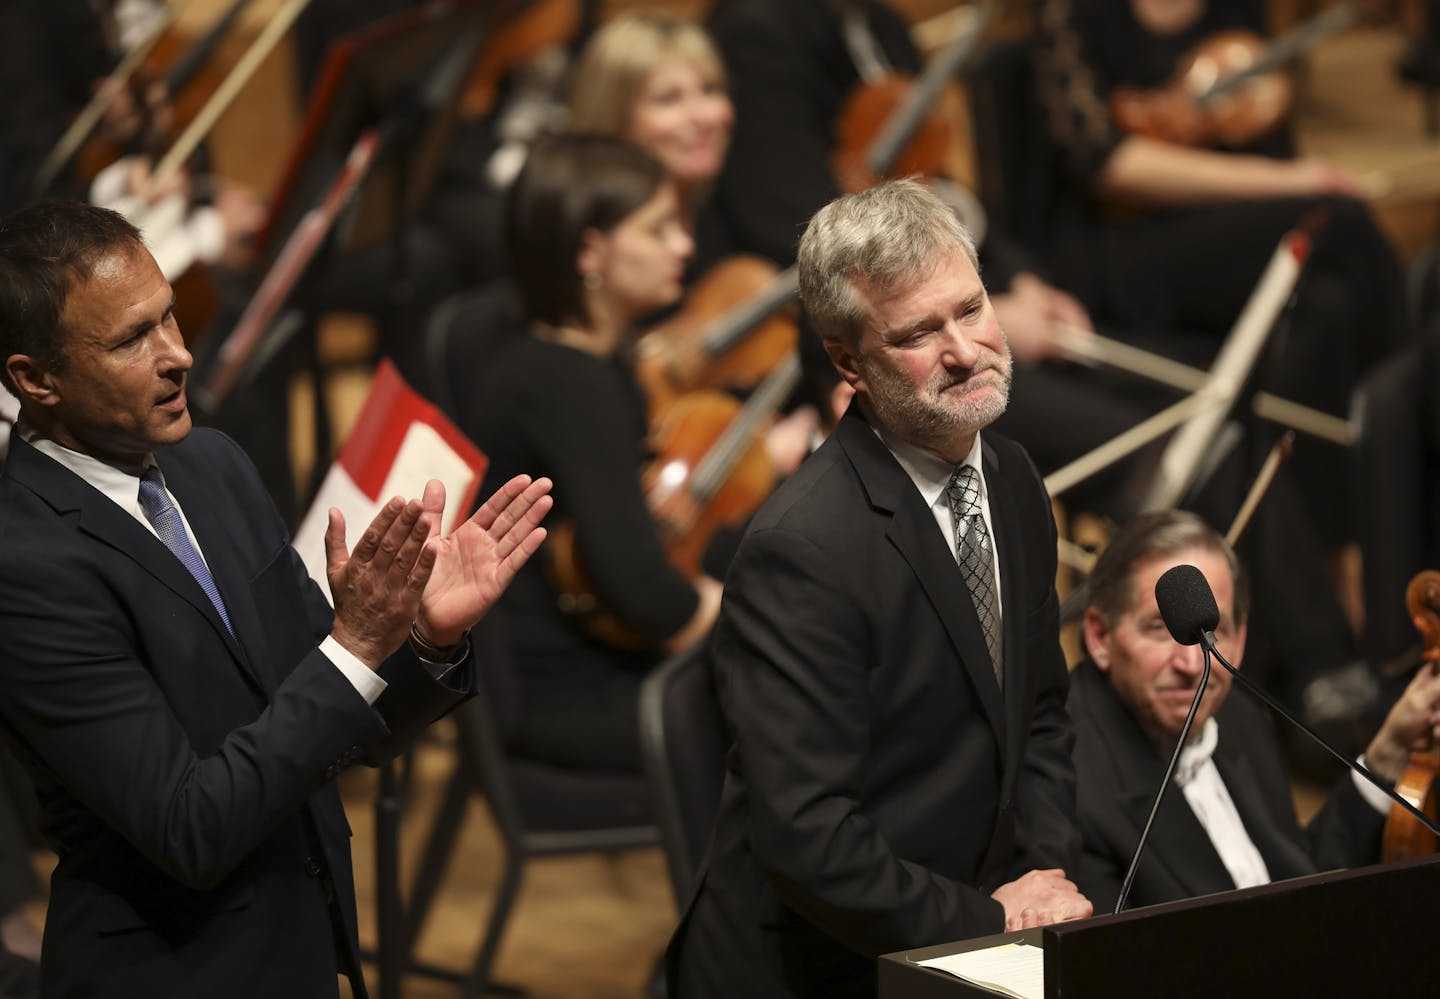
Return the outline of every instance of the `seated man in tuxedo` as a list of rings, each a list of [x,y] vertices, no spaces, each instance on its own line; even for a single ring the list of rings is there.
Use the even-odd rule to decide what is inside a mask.
[[[549,483],[518,476],[450,536],[438,536],[444,488],[432,482],[419,500],[392,499],[347,554],[344,518],[332,509],[326,543],[333,611],[295,553],[253,467],[231,441],[210,430],[192,430],[184,392],[191,359],[173,317],[174,294],[133,227],[116,213],[76,203],[50,202],[0,221],[0,380],[20,399],[20,414],[0,486],[0,719],[36,784],[43,833],[57,853],[42,955],[42,995],[57,996],[337,996],[339,970],[362,996],[348,827],[333,778],[349,763],[399,742],[468,694],[474,681],[467,634],[542,541]]]
[[[800,242],[799,290],[835,366],[856,396],[835,430],[754,516],[731,566],[713,644],[718,696],[733,739],[714,839],[696,896],[671,946],[672,996],[874,996],[877,954],[1090,915],[1091,906],[1064,874],[1077,858],[1070,724],[1064,709],[1066,674],[1058,644],[1055,527],[1042,483],[1023,449],[986,428],[1006,405],[1011,367],[1007,344],[977,271],[974,244],[951,210],[920,183],[896,180],[836,200],[816,214]]]
[[[1138,516],[1115,535],[1091,572],[1083,632],[1088,656],[1072,672],[1069,708],[1076,727],[1075,763],[1083,854],[1075,881],[1100,911],[1111,911],[1203,672],[1200,646],[1179,646],[1163,623],[1154,590],[1157,579],[1176,564],[1193,564],[1206,576],[1221,615],[1215,638],[1223,655],[1238,668],[1244,653],[1249,584],[1232,549],[1219,534],[1192,513],[1169,511]],[[1248,696],[1228,697],[1234,678],[1216,664],[1174,776],[1152,829],[1126,905],[1147,905],[1343,867],[1379,862],[1382,830],[1391,799],[1354,773],[1343,775],[1308,828],[1299,828],[1279,743],[1268,718]],[[1440,677],[1423,668],[1398,700],[1360,759],[1378,778],[1394,783],[1413,750],[1426,749],[1440,732]]]

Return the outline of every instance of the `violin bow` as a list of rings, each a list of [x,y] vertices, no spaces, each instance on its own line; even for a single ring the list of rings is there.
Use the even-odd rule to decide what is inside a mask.
[[[153,22],[145,36],[127,51],[115,68],[99,85],[91,99],[66,129],[37,172],[31,190],[36,198],[48,191],[61,171],[87,140],[143,61],[149,54],[167,29],[194,0],[182,0],[178,5],[165,5],[154,16]]]
[[[1188,393],[1194,392],[1204,385],[1209,376],[1207,372],[1168,357],[1056,320],[1053,325],[1060,348],[1068,360],[1089,365],[1104,365]],[[1266,392],[1256,392],[1252,401],[1254,414],[1280,425],[1344,447],[1352,444],[1354,433],[1348,420]]]
[[[1273,446],[1250,488],[1225,536],[1226,542],[1233,548],[1249,525],[1261,501],[1267,493],[1281,466],[1290,456],[1293,450],[1294,431],[1286,431]]]
[[[284,5],[270,17],[264,28],[192,122],[176,140],[151,173],[144,195],[147,199],[163,188],[175,176],[262,63],[278,45],[290,27],[308,5],[311,0],[285,0]]]
[[[1202,110],[1240,87],[1248,80],[1275,70],[1300,57],[1311,46],[1356,24],[1360,19],[1360,14],[1356,3],[1340,3],[1299,24],[1271,42],[1252,64],[1216,80],[1193,99]]]
[[[1178,429],[1162,455],[1156,477],[1141,508],[1151,510],[1173,508],[1192,481],[1207,450],[1239,396],[1279,316],[1290,300],[1319,221],[1311,217],[1283,237],[1209,371],[1203,371],[1103,338],[1073,331],[1062,337],[1062,348],[1078,360],[1099,360],[1190,392],[1186,397],[1045,477],[1044,484],[1053,498],[1169,432]],[[1274,396],[1254,399],[1257,414],[1346,446],[1353,437],[1348,422]]]

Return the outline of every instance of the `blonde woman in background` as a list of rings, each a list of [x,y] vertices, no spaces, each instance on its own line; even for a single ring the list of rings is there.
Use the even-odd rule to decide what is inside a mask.
[[[626,13],[602,26],[584,47],[570,85],[569,130],[607,134],[628,140],[659,161],[678,191],[692,223],[712,183],[723,165],[734,120],[724,66],[715,47],[700,25],[661,13]]]

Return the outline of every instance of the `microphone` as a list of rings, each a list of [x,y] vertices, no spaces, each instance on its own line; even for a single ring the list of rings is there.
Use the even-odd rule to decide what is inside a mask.
[[[1332,756],[1408,811],[1429,830],[1440,837],[1440,827],[1416,807],[1402,797],[1366,767],[1340,752],[1311,728],[1295,717],[1248,677],[1229,663],[1215,646],[1213,630],[1219,623],[1219,615],[1212,591],[1202,572],[1194,565],[1182,564],[1169,569],[1156,583],[1156,599],[1163,620],[1176,641],[1184,645],[1201,644],[1206,653],[1207,665],[1211,653],[1232,676],[1250,693],[1320,746]]]
[[[1169,632],[1178,644],[1189,646],[1202,643],[1208,633],[1213,647],[1213,630],[1218,626],[1220,614],[1212,592],[1203,574],[1197,567],[1187,564],[1173,566],[1156,582],[1155,593],[1159,610]]]
[[[1202,636],[1219,624],[1218,608],[1202,574],[1194,566],[1182,565],[1167,571],[1156,584],[1156,597],[1164,620],[1173,637],[1182,645],[1192,645],[1203,642]],[[1177,741],[1137,843],[1117,897],[1114,913],[1122,911],[1130,891],[1154,821],[1166,792],[1171,785],[1181,752],[1188,741],[1194,718],[1205,693],[1211,673],[1210,657],[1211,647],[1201,646],[1204,656],[1202,673]],[[1188,569],[1199,577],[1200,589],[1183,573],[1176,575],[1180,569]],[[1174,619],[1164,611],[1167,604],[1175,609]]]

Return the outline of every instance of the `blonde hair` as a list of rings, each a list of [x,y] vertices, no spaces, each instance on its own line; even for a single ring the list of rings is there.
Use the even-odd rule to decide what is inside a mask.
[[[700,68],[723,87],[727,81],[722,59],[709,37],[697,23],[659,12],[628,12],[614,18],[597,31],[585,45],[571,82],[568,126],[570,130],[626,136],[638,96],[649,76],[662,61],[677,57]]]

